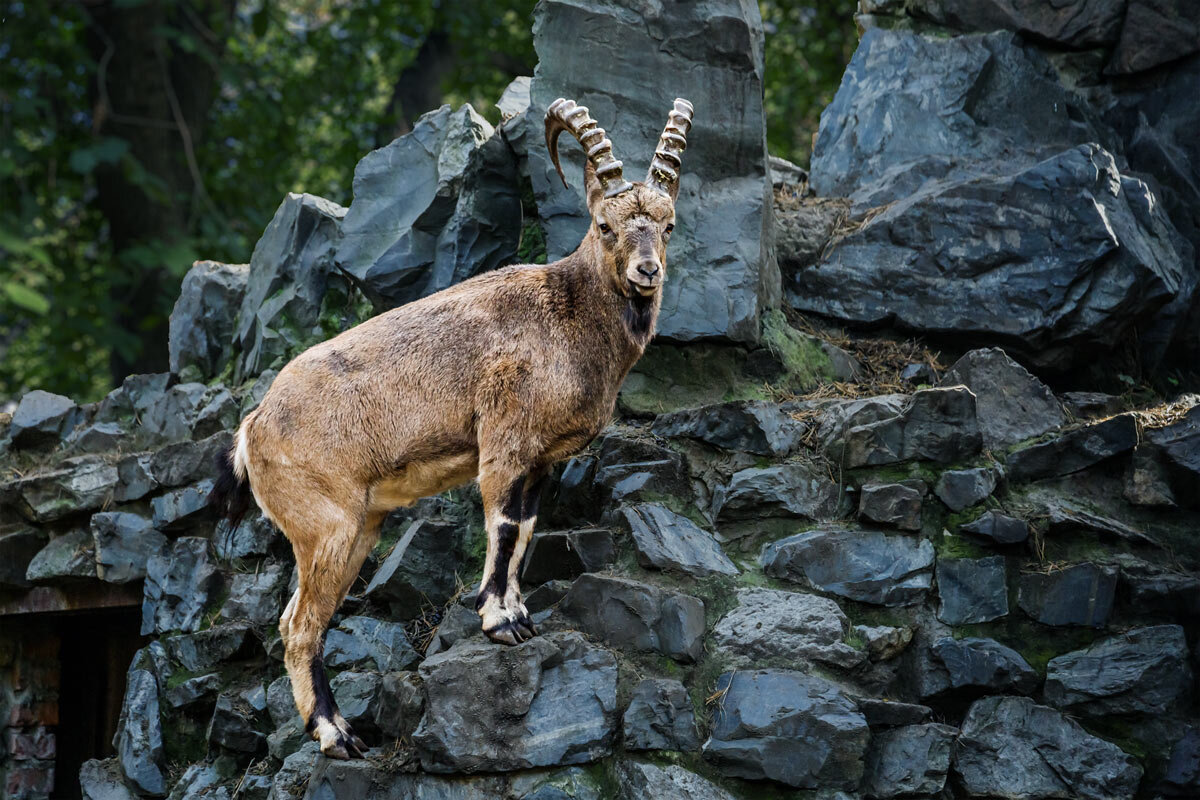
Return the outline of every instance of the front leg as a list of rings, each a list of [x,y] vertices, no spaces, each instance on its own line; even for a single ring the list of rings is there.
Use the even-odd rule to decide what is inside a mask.
[[[527,478],[526,470],[497,468],[493,465],[481,472],[479,481],[483,500],[488,539],[487,556],[476,602],[476,610],[481,617],[483,632],[493,641],[514,645],[532,638],[536,632],[521,599],[515,576],[532,530],[532,520],[527,526],[523,523]]]

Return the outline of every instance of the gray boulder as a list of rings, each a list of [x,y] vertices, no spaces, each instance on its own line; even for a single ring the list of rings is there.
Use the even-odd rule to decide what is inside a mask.
[[[300,800],[305,797],[310,786],[320,786],[318,776],[314,774],[319,765],[340,763],[322,757],[319,742],[308,740],[298,749],[283,759],[282,765],[273,778],[269,800]]]
[[[170,315],[168,348],[170,372],[180,374],[192,367],[191,376],[204,381],[216,376],[228,363],[237,316],[246,288],[250,265],[233,265],[212,261],[196,261],[184,278],[179,296]]]
[[[94,543],[91,536],[84,530],[74,530],[53,538],[30,560],[24,576],[27,581],[38,583],[71,579],[95,579],[97,575],[97,567]]]
[[[1084,800],[1116,800],[1135,796],[1143,770],[1133,757],[1121,751],[1117,746],[1092,735],[1055,709],[1038,705],[1028,698],[1006,697],[989,697],[974,702],[965,718],[954,754],[953,771],[968,796],[1013,798],[1068,797]]]
[[[1050,573],[1022,573],[1019,579],[1018,606],[1037,621],[1050,625],[1072,625],[1104,627],[1113,606],[1118,574],[1118,568],[1090,563],[1081,563]]]
[[[200,441],[181,442],[168,445],[155,453],[149,460],[149,474],[160,487],[177,487],[216,477],[217,470],[216,465],[218,455],[229,451],[233,441],[232,433],[222,431]]]
[[[934,487],[934,492],[943,503],[953,511],[960,511],[983,501],[995,491],[1000,475],[995,467],[977,467],[968,469],[944,471],[939,477]]]
[[[129,502],[141,499],[157,488],[157,484],[150,474],[150,461],[152,457],[150,453],[135,453],[123,457],[117,462],[118,482],[113,491],[113,500],[119,503]]]
[[[673,570],[696,576],[719,574],[736,575],[740,571],[725,554],[712,534],[702,529],[689,519],[655,503],[627,506],[621,511],[629,527],[639,562],[645,567],[663,570]]]
[[[378,707],[378,699],[382,682],[381,674],[375,672],[342,671],[329,682],[334,700],[340,712],[357,734],[370,740],[375,739],[378,733],[376,722]]]
[[[1007,576],[1004,557],[994,556],[977,559],[958,559],[944,558],[938,559],[936,573],[940,603],[937,615],[942,622],[951,625],[957,625],[987,622],[1005,616],[1009,612],[1008,601]]]
[[[1115,45],[1120,33],[1126,5],[1125,0],[1074,0],[1053,4],[1004,0],[912,0],[907,8],[910,14],[956,30],[971,32],[987,32],[995,30],[1016,31],[1035,41],[1044,41],[1074,49]]]
[[[33,390],[22,397],[13,413],[8,432],[13,446],[19,449],[54,446],[67,437],[84,416],[81,408],[69,398],[40,390]]]
[[[618,791],[620,800],[641,800],[645,798],[655,798],[675,800],[734,800],[734,796],[702,777],[677,765],[669,764],[664,766],[623,759],[617,766]],[[551,795],[544,798],[525,798],[522,800],[558,800]]]
[[[117,751],[122,771],[126,778],[139,794],[162,797],[166,792],[163,735],[159,713],[158,690],[153,673],[145,669],[131,668],[127,675],[126,689],[114,745]]]
[[[414,672],[390,672],[382,675],[373,708],[375,725],[383,735],[411,740],[411,736],[418,726],[424,711],[424,695],[421,683]]]
[[[898,414],[846,430],[841,441],[842,447],[832,454],[848,468],[884,465],[915,459],[951,463],[971,458],[980,451],[982,441],[976,416],[975,396],[964,386],[923,390],[915,392]]]
[[[858,706],[872,730],[920,724],[926,722],[932,714],[932,709],[923,705],[907,703],[886,699],[863,697],[858,699]]]
[[[944,635],[929,646],[934,668],[939,674],[929,676],[923,681],[922,697],[929,698],[947,691],[998,692],[1028,695],[1035,691],[1040,681],[1038,674],[1018,652],[991,639],[972,637],[957,639]]]
[[[149,397],[151,401],[143,416],[137,417],[141,424],[137,430],[139,436],[152,443],[181,441],[192,438],[197,421],[200,415],[209,404],[214,395],[227,390],[223,387],[211,388],[198,381],[171,386],[159,395]]]
[[[975,394],[980,428],[985,449],[996,450],[1042,434],[1063,425],[1067,421],[1062,406],[1047,386],[1014,361],[1000,348],[972,350],[959,359],[944,375],[941,382],[942,386],[965,385]]]
[[[340,228],[346,209],[314,195],[288,193],[254,248],[249,267],[248,278],[233,337],[238,351],[235,374],[240,381],[273,367],[280,368],[288,358],[313,341],[326,338],[335,331],[325,330],[321,323],[322,310],[340,310],[353,300],[350,281],[335,266],[334,253],[341,235]]]
[[[694,662],[700,658],[705,630],[704,603],[694,597],[625,578],[607,577],[589,573],[578,578],[560,604],[560,610],[579,624],[580,629],[615,646],[657,652],[684,663]]]
[[[526,554],[521,578],[524,583],[538,584],[557,579],[573,579],[586,572],[600,571],[612,564],[616,557],[616,548],[612,531],[602,528],[586,528],[572,531],[551,531],[536,533],[532,537]]]
[[[850,628],[850,622],[835,601],[813,595],[762,588],[750,588],[737,591],[737,606],[725,615],[712,630],[711,638],[714,645],[729,656],[747,666],[769,659],[780,659],[788,663],[818,662],[845,668],[852,667],[862,662],[865,654],[844,642]]]
[[[79,772],[79,783],[83,800],[136,800],[137,796],[125,784],[120,773],[120,765],[116,759],[93,759],[83,763]]]
[[[941,794],[949,770],[952,749],[958,730],[946,725],[931,723],[896,727],[874,733],[866,755],[863,782],[860,790],[869,798],[892,798],[916,795],[935,796]]]
[[[101,453],[121,450],[128,446],[134,438],[132,433],[119,423],[113,422],[100,422],[89,425],[82,424],[73,431],[66,441],[72,450],[83,453]]]
[[[872,661],[887,661],[897,656],[905,650],[912,640],[913,636],[913,629],[908,626],[902,626],[896,627],[883,625],[879,626],[854,625],[852,629],[853,634],[863,642],[863,646]]]
[[[720,519],[754,518],[770,514],[779,514],[817,520],[831,519],[837,514],[840,498],[838,487],[824,474],[807,465],[787,463],[768,467],[744,469],[734,474],[727,485],[718,486],[713,493],[713,517]]]
[[[253,625],[265,626],[277,623],[282,609],[282,592],[286,585],[290,571],[285,569],[283,565],[267,563],[255,572],[237,572],[232,577],[229,597],[221,608],[221,618],[247,622]]]
[[[1111,74],[1122,75],[1149,69],[1200,50],[1200,17],[1194,5],[1184,0],[1130,0],[1118,42],[1106,71]]]
[[[902,394],[892,394],[865,398],[845,400],[833,400],[818,411],[817,438],[830,457],[840,459],[845,449],[845,434],[855,428],[895,417],[901,413],[909,401],[909,396]]]
[[[368,584],[365,594],[369,599],[387,604],[393,614],[404,620],[418,617],[427,605],[439,606],[444,604],[457,590],[457,573],[461,572],[464,555],[462,548],[462,532],[460,526],[451,522],[428,520],[417,520],[410,523]]]
[[[919,602],[931,588],[931,571],[934,561],[934,548],[928,540],[870,530],[859,530],[835,527],[806,531],[767,545],[760,554],[760,562],[767,574],[855,600],[878,605],[897,606]]]
[[[425,660],[419,669],[426,695],[426,713],[412,738],[426,772],[456,772],[503,771],[561,764],[586,763],[610,754],[617,723],[616,697],[617,667],[611,652],[592,646],[578,633],[553,633],[536,637],[516,647],[503,647],[490,642],[466,641]]]
[[[325,637],[324,662],[333,669],[359,668],[388,672],[407,669],[416,665],[420,658],[401,624],[363,616],[353,616],[342,621],[336,629],[329,630]]]
[[[647,678],[638,684],[623,717],[624,742],[626,750],[656,750],[693,751],[700,748],[692,704],[685,687],[677,680]]]
[[[923,499],[922,492],[913,486],[897,483],[891,484],[866,484],[861,487],[860,492],[858,515],[860,519],[894,526],[904,530],[919,530],[921,526],[921,510]]]
[[[805,427],[789,415],[778,404],[760,401],[726,403],[684,410],[657,416],[651,429],[658,436],[691,438],[722,449],[742,451],[764,456],[784,457],[798,447]]]
[[[1124,714],[1160,715],[1175,711],[1185,704],[1192,682],[1188,648],[1183,628],[1177,625],[1161,625],[1131,630],[1119,636],[1097,641],[1087,648],[1056,657],[1048,663],[1044,696],[1048,703],[1069,713],[1103,717]]]
[[[550,260],[574,251],[590,222],[584,203],[581,154],[575,145],[563,149],[563,169],[570,188],[564,188],[551,166],[540,132],[546,107],[558,97],[569,97],[586,106],[611,138],[628,180],[640,180],[664,126],[673,96],[688,98],[696,107],[696,125],[689,138],[677,204],[677,231],[667,255],[671,279],[664,288],[658,335],[674,340],[726,338],[745,342],[758,340],[762,314],[778,302],[779,279],[772,248],[773,229],[762,100],[762,22],[757,5],[723,0],[702,5],[649,5],[634,7],[612,0],[586,5],[556,0],[540,4],[535,12],[534,43],[540,63],[531,84],[529,108],[504,127],[520,141],[546,237]],[[589,47],[576,46],[581,31],[588,31]],[[656,76],[654,81],[629,80],[630,75]]]
[[[207,732],[207,738],[209,742],[224,749],[240,753],[254,754],[266,749],[266,734],[260,729],[265,726],[266,696],[260,685],[249,689],[231,690],[222,693],[217,699]]]
[[[251,633],[250,627],[244,621],[214,625],[198,632],[181,634],[164,639],[166,651],[173,662],[178,662],[187,672],[200,673],[215,670],[223,663],[244,657],[257,645],[257,640]]]
[[[1154,505],[1178,505],[1185,508],[1200,509],[1200,404],[1189,409],[1181,420],[1164,427],[1146,429],[1141,441],[1138,445],[1130,468],[1135,474],[1138,469],[1149,471],[1159,486],[1157,494],[1165,502],[1155,502]]]
[[[224,520],[219,521],[213,533],[213,545],[218,557],[225,560],[242,559],[255,556],[266,556],[279,537],[279,530],[259,512],[252,510],[235,528],[230,529],[228,522]]]
[[[32,521],[40,523],[53,522],[77,513],[99,510],[111,496],[119,480],[118,469],[95,455],[66,459],[55,469],[18,480],[12,485],[21,513]]]
[[[101,580],[112,583],[128,583],[145,577],[148,559],[168,546],[166,537],[155,529],[150,520],[137,514],[126,512],[101,512],[92,515],[90,525],[95,551],[97,575]]]
[[[1024,542],[1029,537],[1029,527],[1026,521],[989,510],[973,521],[959,527],[960,531],[988,539],[997,544],[1006,545]]]
[[[805,198],[795,201],[789,199],[782,202],[777,190],[774,212],[777,253],[784,282],[789,280],[796,270],[807,268],[817,261],[839,225],[849,219],[849,203],[841,198]]]
[[[168,491],[151,499],[154,527],[159,530],[178,533],[188,531],[205,522],[209,522],[215,515],[215,509],[209,504],[208,499],[214,484],[213,479],[205,479],[195,484]]]
[[[176,540],[168,547],[150,557],[147,561],[143,603],[141,633],[145,635],[175,631],[193,632],[199,630],[210,601],[215,597],[223,582],[218,565],[209,557],[209,540],[199,537],[185,537]]]
[[[1071,430],[1053,439],[1018,450],[1010,454],[1006,461],[1006,474],[1010,482],[1019,483],[1070,474],[1085,469],[1112,457],[1132,450],[1138,443],[1139,423],[1133,414],[1121,414],[1100,422],[1088,424]]]
[[[411,132],[362,158],[355,170],[352,203],[342,225],[343,238],[337,249],[336,262],[355,279],[377,306],[390,307],[406,303],[510,262],[516,256],[521,230],[521,202],[515,158],[501,137],[495,136],[493,127],[467,104],[452,112],[448,105],[421,116]]]
[[[869,736],[868,724],[851,699],[834,684],[816,676],[784,670],[759,670],[725,673],[717,680],[716,691],[721,696],[714,713],[712,734],[703,747],[704,757],[725,774],[755,780],[768,779],[799,788],[820,788],[854,790],[862,777]]]
[[[213,764],[201,762],[188,767],[173,787],[168,800],[232,800],[234,795],[228,787],[223,785],[221,771]]]
[[[0,588],[9,589],[23,589],[30,585],[26,577],[27,570],[32,560],[46,545],[48,540],[45,532],[35,528],[21,528],[0,534]]]
[[[1173,747],[1161,781],[1156,788],[1167,797],[1195,797],[1200,791],[1200,728],[1193,725],[1189,728]]]

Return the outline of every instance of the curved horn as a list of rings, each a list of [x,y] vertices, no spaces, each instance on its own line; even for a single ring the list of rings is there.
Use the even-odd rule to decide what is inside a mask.
[[[623,178],[622,163],[613,156],[611,142],[589,113],[587,107],[578,105],[572,100],[559,98],[548,107],[545,120],[545,137],[551,160],[563,182],[567,186],[559,160],[557,142],[559,134],[564,131],[571,133],[585,150],[606,197],[612,197],[631,188],[631,184]]]
[[[658,144],[647,175],[646,184],[660,192],[669,196],[674,200],[678,193],[679,185],[679,171],[681,167],[681,155],[687,145],[686,136],[691,127],[694,110],[690,102],[681,98],[676,98],[666,126]]]

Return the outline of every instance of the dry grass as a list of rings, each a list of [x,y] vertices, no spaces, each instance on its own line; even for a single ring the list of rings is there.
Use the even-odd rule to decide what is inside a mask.
[[[1173,401],[1149,408],[1133,410],[1134,414],[1139,420],[1144,428],[1153,429],[1167,427],[1182,421],[1189,411],[1200,404],[1200,395],[1188,394],[1180,397]]]

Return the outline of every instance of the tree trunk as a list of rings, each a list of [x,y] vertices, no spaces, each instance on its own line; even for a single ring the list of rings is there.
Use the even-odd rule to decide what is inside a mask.
[[[442,83],[454,67],[455,55],[453,45],[447,32],[439,27],[431,32],[426,38],[412,63],[402,72],[393,88],[393,92],[375,136],[377,147],[385,146],[395,138],[410,131],[418,118],[423,114],[440,106],[443,98]]]

